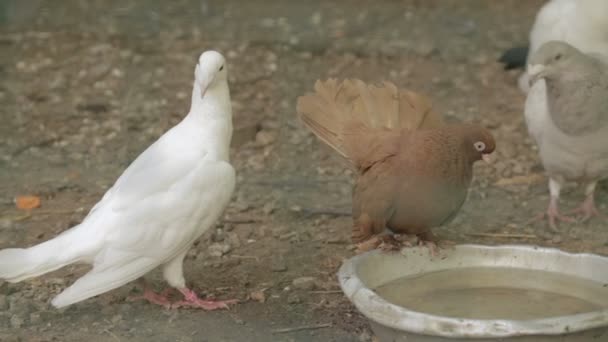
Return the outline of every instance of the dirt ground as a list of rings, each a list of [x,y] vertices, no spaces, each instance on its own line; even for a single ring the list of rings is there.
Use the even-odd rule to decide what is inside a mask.
[[[450,120],[480,122],[494,132],[498,146],[492,165],[477,165],[468,201],[452,224],[435,230],[441,239],[488,244],[523,243],[608,254],[608,231],[600,218],[585,224],[565,224],[553,233],[542,223],[528,225],[525,221],[545,208],[548,198],[545,175],[523,121],[523,96],[516,87],[518,71],[505,72],[495,60],[504,49],[525,43],[535,13],[544,1],[424,0],[335,1],[189,0],[163,1],[14,1],[0,0],[0,248],[31,245],[48,239],[80,221],[122,171],[144,148],[187,114],[194,62],[202,50],[217,49],[227,55],[236,130],[231,158],[238,172],[237,190],[223,220],[192,248],[185,263],[186,280],[201,294],[221,298],[238,298],[244,302],[226,311],[166,310],[146,303],[124,301],[128,295],[139,290],[135,283],[58,311],[48,301],[87,269],[75,265],[17,285],[0,281],[0,341],[371,341],[372,335],[365,320],[340,292],[335,274],[342,261],[354,254],[350,239],[350,176],[338,159],[295,119],[295,98],[311,89],[317,77],[357,77],[369,81],[389,80],[432,97],[436,108]],[[42,206],[29,212],[15,209],[14,196],[27,194],[41,196]],[[572,185],[563,194],[563,208],[573,208],[583,199],[582,188]],[[608,193],[603,185],[596,194],[601,209],[607,212]],[[146,276],[159,290],[165,286],[158,271]],[[309,325],[321,328],[282,333],[275,330]],[[507,238],[495,237],[500,233],[516,234]]]

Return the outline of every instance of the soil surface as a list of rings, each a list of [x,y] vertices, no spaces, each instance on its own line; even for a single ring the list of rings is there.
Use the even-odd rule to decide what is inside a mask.
[[[201,295],[243,300],[228,311],[168,310],[143,302],[128,302],[125,298],[140,291],[137,282],[61,310],[50,307],[49,300],[87,270],[75,265],[16,285],[0,281],[0,341],[373,341],[367,322],[340,292],[335,273],[343,260],[355,254],[350,239],[351,175],[337,157],[295,119],[295,97],[309,91],[318,77],[358,77],[370,82],[386,80],[431,96],[437,109],[452,121],[474,121],[491,128],[499,144],[492,164],[475,166],[475,178],[466,204],[453,222],[434,231],[442,239],[460,243],[505,244],[521,243],[608,254],[608,232],[602,219],[563,225],[554,233],[543,222],[527,224],[528,219],[546,208],[548,197],[546,178],[522,116],[524,97],[515,84],[520,71],[504,71],[496,60],[505,49],[524,44],[541,1],[429,0],[328,1],[194,0],[157,1],[0,1],[0,248],[31,245],[47,240],[80,221],[124,169],[148,145],[188,113],[194,63],[202,50],[217,49],[227,56],[235,126],[232,159],[238,174],[237,190],[223,220],[193,246],[184,265],[187,280]],[[583,188],[572,183],[563,193],[562,208],[574,208],[583,198]],[[29,211],[17,210],[13,199],[20,195],[40,195],[42,207]],[[600,210],[607,212],[608,194],[603,184],[596,192]],[[157,270],[145,277],[159,290],[166,286]],[[276,330],[304,326],[318,328],[286,332]]]

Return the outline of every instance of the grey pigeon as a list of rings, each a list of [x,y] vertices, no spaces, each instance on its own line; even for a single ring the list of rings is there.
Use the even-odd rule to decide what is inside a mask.
[[[608,57],[595,54],[586,54],[569,44],[561,41],[549,41],[541,46],[531,57],[528,65],[531,87],[526,100],[525,109],[525,116],[529,131],[538,144],[541,161],[549,176],[550,202],[546,214],[551,228],[556,229],[555,220],[574,221],[571,217],[562,215],[558,209],[558,202],[561,186],[567,181],[577,181],[586,184],[586,198],[581,206],[572,212],[583,214],[583,220],[600,215],[594,203],[594,193],[597,182],[602,179],[608,177]]]

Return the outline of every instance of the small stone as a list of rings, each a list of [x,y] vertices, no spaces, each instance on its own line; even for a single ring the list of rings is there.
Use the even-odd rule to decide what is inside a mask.
[[[23,313],[28,313],[30,310],[31,306],[27,300],[20,296],[16,297],[14,293],[9,299],[9,304],[10,310],[11,312],[20,314]]]
[[[214,257],[220,257],[226,254],[231,251],[231,247],[230,244],[226,243],[212,243],[208,248],[209,255],[210,255]]]
[[[263,290],[258,290],[260,291],[254,291],[250,293],[250,298],[255,301],[262,303],[264,303],[266,300],[266,296]]]
[[[362,331],[364,332],[360,333],[358,338],[360,342],[371,342],[372,340],[372,335],[367,331]]]
[[[10,324],[12,328],[18,329],[22,327],[25,322],[23,318],[17,315],[13,315],[10,319]]]
[[[111,322],[114,324],[116,324],[120,322],[123,318],[122,315],[118,314],[116,315],[115,315],[111,318]]]
[[[272,144],[276,139],[275,134],[265,130],[261,130],[256,133],[255,141],[257,146],[266,146]]]
[[[337,235],[334,235],[330,237],[325,241],[329,244],[345,244],[347,243],[342,237]]]
[[[293,238],[297,238],[298,234],[298,232],[293,231],[279,236],[279,240],[283,241],[292,239]]]
[[[8,309],[9,308],[9,304],[6,295],[0,294],[0,311],[4,311]]]
[[[274,212],[276,207],[274,202],[268,202],[264,204],[262,210],[265,215],[269,215],[273,213]]]
[[[0,220],[0,229],[3,230],[7,230],[11,228],[12,224],[11,220],[7,218],[3,218],[1,219]]]
[[[227,240],[231,246],[237,247],[237,248],[241,246],[242,244],[241,240],[236,232],[231,232],[227,233]]]
[[[35,325],[40,324],[42,321],[40,313],[36,312],[35,313],[31,313],[29,318],[30,324]]]
[[[282,258],[277,258],[279,259],[274,259],[271,263],[271,271],[274,272],[283,272],[287,271],[287,266],[285,262]]]
[[[276,238],[278,238],[283,235],[288,231],[288,228],[285,226],[279,226],[272,229],[272,236]]]
[[[311,24],[315,26],[317,26],[321,23],[322,19],[322,17],[321,13],[317,11],[313,13],[310,19]]]
[[[316,285],[316,278],[312,277],[301,277],[293,280],[292,285],[297,289],[302,290],[309,291],[314,289]]]
[[[212,237],[212,240],[215,242],[220,242],[224,241],[225,237],[224,229],[218,228],[215,230],[215,232]]]
[[[301,298],[295,293],[292,293],[287,296],[287,300],[288,304],[297,304],[302,302]]]

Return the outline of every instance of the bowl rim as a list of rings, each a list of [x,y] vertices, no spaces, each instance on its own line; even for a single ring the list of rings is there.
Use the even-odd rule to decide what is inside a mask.
[[[365,285],[356,273],[357,266],[364,260],[382,251],[374,250],[353,257],[344,261],[338,272],[339,283],[343,292],[364,316],[376,323],[402,331],[421,334],[453,338],[479,338],[506,337],[528,335],[551,335],[568,334],[590,329],[603,327],[608,325],[608,308],[600,310],[572,315],[551,317],[532,320],[501,320],[457,318],[430,314],[414,311],[389,302]],[[512,244],[508,245],[492,246],[473,244],[460,244],[449,248],[462,249],[508,249],[541,251],[559,254],[569,257],[582,257],[598,259],[608,263],[608,258],[600,255],[588,253],[572,253],[553,248],[530,245],[520,245]],[[409,250],[423,249],[427,247],[414,247]]]

